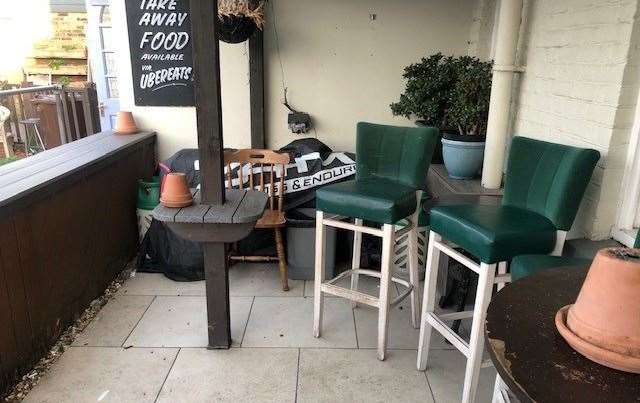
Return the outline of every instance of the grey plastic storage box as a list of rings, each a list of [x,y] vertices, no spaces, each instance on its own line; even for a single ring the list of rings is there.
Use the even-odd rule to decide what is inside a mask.
[[[294,280],[313,280],[315,268],[315,218],[316,210],[312,208],[300,208],[287,212],[287,248],[288,278]],[[335,268],[336,230],[337,229],[325,226],[326,238],[325,262],[326,266],[326,278],[334,278]]]

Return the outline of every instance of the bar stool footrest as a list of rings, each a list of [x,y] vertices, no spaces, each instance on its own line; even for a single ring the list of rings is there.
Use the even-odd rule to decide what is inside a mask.
[[[444,337],[461,352],[468,358],[470,355],[470,349],[469,344],[450,328],[439,316],[432,312],[427,312],[425,320],[439,333]]]
[[[336,283],[345,278],[353,274],[364,275],[379,278],[381,277],[381,273],[377,271],[365,269],[353,269],[345,271],[332,279],[321,284],[321,291],[333,295],[371,306],[379,307],[379,298],[370,295],[356,290],[352,290],[348,288],[337,286]],[[391,281],[404,287],[404,291],[390,302],[390,306],[395,306],[411,294],[413,287],[408,281],[395,277],[391,277]]]

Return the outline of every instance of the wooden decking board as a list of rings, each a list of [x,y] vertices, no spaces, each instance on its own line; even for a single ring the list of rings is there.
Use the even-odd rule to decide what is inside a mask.
[[[39,172],[17,181],[0,187],[0,207],[7,205],[12,201],[22,197],[30,193],[36,192],[47,185],[58,180],[61,180],[109,157],[121,150],[145,140],[156,134],[146,132],[140,134],[125,136],[110,135],[106,138],[96,144],[91,143],[84,145],[91,150],[83,154],[78,150],[77,157],[62,163],[55,164],[48,169],[40,169]],[[75,144],[71,143],[57,147],[62,148]]]
[[[432,187],[438,186],[443,188],[448,192],[458,195],[489,196],[502,196],[503,192],[503,189],[489,189],[482,187],[481,181],[480,179],[460,180],[450,178],[443,164],[431,164],[428,174],[428,181]]]
[[[180,209],[175,215],[174,218],[174,222],[193,223],[203,223],[205,214],[209,211],[210,207],[209,205],[204,205],[200,203],[201,196],[199,190],[196,190],[193,195],[194,199],[194,205]]]
[[[91,135],[80,140],[67,144],[63,147],[59,146],[34,155],[26,159],[26,158],[18,160],[0,167],[0,178],[7,174],[17,170],[55,158],[61,155],[72,155],[75,150],[84,148],[89,144],[102,140],[106,137],[112,135],[112,131],[106,131]]]
[[[29,164],[19,169],[15,169],[11,172],[7,173],[2,173],[0,177],[0,187],[5,187],[24,179],[42,172],[53,169],[57,166],[63,164],[68,163],[100,148],[107,144],[113,144],[112,138],[103,136],[96,141],[86,144],[82,147],[77,148],[40,161],[30,161],[26,159]],[[10,166],[13,164],[8,164],[4,166]],[[40,155],[41,153],[32,157]]]
[[[224,204],[220,206],[208,204],[201,204],[199,192],[194,195],[194,204],[188,207],[180,208],[168,208],[160,205],[153,210],[153,217],[158,220],[165,222],[190,223],[214,223],[226,224],[255,222],[260,218],[267,203],[267,197],[264,193],[256,191],[248,191],[232,189],[226,190],[226,199]]]
[[[257,221],[263,214],[267,201],[267,197],[265,193],[256,191],[247,191],[245,196],[235,213],[233,217],[233,223],[244,223]]]
[[[211,208],[204,217],[204,223],[235,223],[234,218],[238,209],[246,195],[244,191],[233,189],[226,190],[225,204],[221,206],[212,206]]]

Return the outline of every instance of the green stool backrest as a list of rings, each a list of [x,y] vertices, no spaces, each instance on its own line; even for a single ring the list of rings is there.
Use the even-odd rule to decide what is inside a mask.
[[[640,248],[640,231],[637,232],[639,233],[637,233],[633,247],[636,248]]]
[[[356,159],[356,179],[381,178],[392,180],[416,189],[421,189],[425,186],[427,173],[438,136],[438,129],[431,127],[400,127],[360,122],[357,126]]]
[[[574,220],[581,201],[600,155],[596,150],[579,148],[536,140],[524,137],[515,137],[512,142],[507,168],[503,201],[503,205],[509,205],[527,209],[545,216],[560,230],[569,230]]]

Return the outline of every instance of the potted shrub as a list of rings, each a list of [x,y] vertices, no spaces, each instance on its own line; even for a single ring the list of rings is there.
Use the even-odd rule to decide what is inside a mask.
[[[254,33],[256,29],[262,29],[264,22],[264,2],[252,0],[218,0],[218,14],[220,22],[218,33],[221,41],[234,44],[244,42]]]
[[[449,106],[451,91],[454,85],[455,75],[455,59],[450,56],[445,57],[442,53],[438,53],[422,59],[420,62],[405,67],[403,77],[406,81],[405,91],[400,97],[399,101],[390,105],[393,114],[404,116],[409,119],[415,116],[417,125],[432,126],[439,128],[441,133],[447,131],[446,111]],[[433,163],[442,163],[442,143],[439,141],[434,152]]]
[[[475,57],[464,56],[457,59],[455,65],[455,78],[450,97],[450,102],[446,112],[446,118],[448,123],[457,128],[458,133],[443,133],[443,157],[445,165],[450,177],[457,179],[469,179],[474,177],[479,173],[483,161],[492,77],[492,63],[481,61]]]
[[[400,97],[399,101],[390,105],[393,115],[402,115],[408,118],[417,117],[416,124],[439,127],[442,138],[434,155],[433,163],[445,163],[450,176],[454,178],[469,178],[475,176],[481,167],[484,150],[484,139],[491,87],[491,62],[483,62],[476,58],[467,56],[457,57],[447,56],[437,53],[406,67],[403,76],[407,81],[404,93]]]

